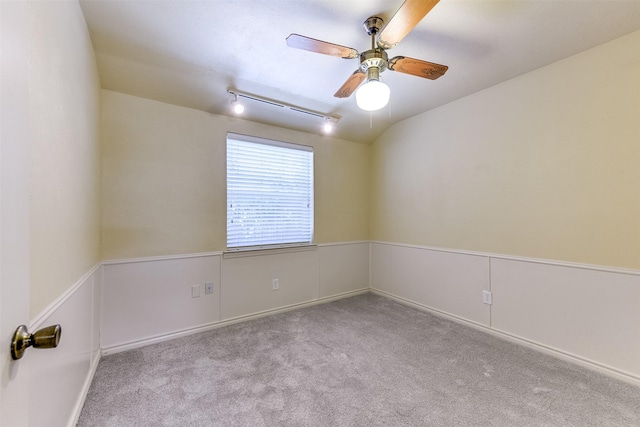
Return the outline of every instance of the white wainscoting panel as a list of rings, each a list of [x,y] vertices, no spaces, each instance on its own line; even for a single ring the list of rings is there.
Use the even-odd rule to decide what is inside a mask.
[[[372,243],[371,252],[372,288],[456,317],[486,326],[490,326],[490,307],[482,302],[482,290],[490,290],[489,279],[489,265],[487,257],[381,243]]]
[[[220,320],[220,263],[221,255],[203,255],[178,257],[166,259],[136,260],[117,262],[105,262],[103,266],[101,344],[101,348],[106,349],[160,337],[189,329],[211,324]],[[214,283],[213,294],[205,294],[205,285],[208,281]],[[199,286],[200,297],[192,297],[192,286]]]
[[[397,283],[397,280],[394,280],[392,268],[393,252],[394,246],[389,244],[371,243],[370,250],[370,288],[382,291],[392,294],[400,287]]]
[[[632,382],[640,383],[640,273],[486,254],[461,252],[379,242],[352,242],[322,245],[315,250],[267,253],[225,258],[220,254],[198,254],[165,258],[110,261],[91,270],[29,325],[31,331],[57,322],[63,326],[60,346],[53,350],[28,349],[25,358],[31,371],[29,406],[41,408],[30,413],[30,427],[73,426],[79,415],[101,352],[117,351],[266,314],[355,294],[371,285],[372,289],[405,302],[467,322],[489,332],[532,346]],[[493,305],[482,304],[482,290],[492,290]],[[205,294],[205,282],[214,283],[214,294]],[[192,298],[193,285],[199,286],[200,297]],[[278,290],[271,290],[274,277],[280,281]]]
[[[102,302],[102,321],[100,329],[100,347],[103,354],[109,354],[217,327],[269,313],[344,297],[369,290],[369,241],[328,244],[316,247],[278,251],[260,251],[225,255],[218,253],[107,261],[103,263]],[[214,291],[212,295],[205,294],[204,282],[214,282]],[[192,285],[200,285],[200,298],[191,298]],[[273,290],[273,279],[279,279],[279,290]]]
[[[59,427],[75,425],[78,417],[99,358],[99,351],[97,351],[94,325],[98,323],[95,301],[94,287],[101,273],[101,266],[96,266],[67,292],[43,312],[29,327],[30,332],[54,324],[60,324],[62,329],[60,344],[54,349],[28,349],[22,359],[30,364],[29,391],[29,427]]]
[[[640,272],[596,266],[583,265],[544,260],[412,246],[382,242],[371,242],[371,290],[405,303],[448,316],[455,320],[471,321],[470,325],[502,337],[635,384],[640,384]],[[482,304],[482,289],[491,290],[493,305]]]
[[[491,274],[493,295],[492,320],[493,328],[573,355],[640,378],[640,275],[626,274],[582,268],[503,259],[491,259]]]
[[[102,313],[102,292],[103,274],[104,270],[102,264],[94,275],[93,288],[93,310],[94,310],[92,318],[92,342],[91,346],[93,358],[92,359],[97,366],[101,353],[101,346],[100,342]],[[92,367],[95,369],[96,366]]]
[[[369,242],[354,242],[356,243],[324,245],[318,247],[319,270],[319,298],[328,297],[343,293],[365,289],[369,289],[369,250],[370,246]]]
[[[222,320],[248,315],[310,301],[318,298],[318,251],[314,249],[281,253],[269,254],[262,252],[247,256],[222,258],[221,316]],[[272,279],[279,279],[279,290],[272,290]]]

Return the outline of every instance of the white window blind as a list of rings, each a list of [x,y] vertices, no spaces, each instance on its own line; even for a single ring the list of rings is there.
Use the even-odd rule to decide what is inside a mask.
[[[227,141],[227,250],[255,249],[312,244],[313,236],[313,154],[312,147],[304,146],[228,133]]]

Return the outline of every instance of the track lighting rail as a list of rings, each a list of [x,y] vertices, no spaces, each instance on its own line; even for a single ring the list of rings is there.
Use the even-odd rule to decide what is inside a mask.
[[[231,89],[227,89],[229,94],[235,97],[235,99],[242,98],[260,102],[297,112],[317,117],[334,124],[339,122],[342,116],[335,114],[327,114],[295,105],[282,102],[259,96]]]

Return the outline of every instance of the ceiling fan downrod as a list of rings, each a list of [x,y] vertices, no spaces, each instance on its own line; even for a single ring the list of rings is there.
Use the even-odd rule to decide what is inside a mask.
[[[379,17],[373,16],[365,20],[363,24],[365,30],[371,37],[371,49],[360,54],[360,70],[367,75],[367,81],[375,80],[379,81],[380,77],[380,73],[386,70],[388,65],[388,57],[385,50],[376,46],[376,37],[385,22]]]

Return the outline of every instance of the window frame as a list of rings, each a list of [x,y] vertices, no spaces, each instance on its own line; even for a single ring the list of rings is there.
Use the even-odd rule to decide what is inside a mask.
[[[315,159],[313,146],[306,145],[264,138],[235,133],[231,132],[227,132],[225,143],[225,154],[226,158],[225,165],[225,186],[226,190],[225,209],[225,213],[226,221],[225,225],[226,243],[226,254],[237,254],[250,252],[269,250],[270,251],[277,250],[281,251],[300,250],[307,248],[314,248],[315,222]],[[229,140],[237,141],[243,143],[263,145],[300,151],[309,153],[310,159],[309,184],[308,188],[309,196],[308,204],[310,218],[308,218],[310,230],[308,230],[309,239],[298,242],[286,242],[262,244],[261,243],[238,246],[229,246],[230,215],[229,184]]]

